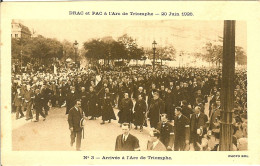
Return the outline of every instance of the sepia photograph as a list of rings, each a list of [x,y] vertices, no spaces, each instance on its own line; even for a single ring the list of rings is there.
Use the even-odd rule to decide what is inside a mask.
[[[11,119],[12,151],[18,151],[244,151],[248,151],[247,102],[247,21],[234,20],[130,20],[59,19],[11,19]]]

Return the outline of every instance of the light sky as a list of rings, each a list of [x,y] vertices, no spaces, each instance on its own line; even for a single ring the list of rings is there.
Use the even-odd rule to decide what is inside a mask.
[[[65,39],[71,42],[78,41],[80,49],[82,47],[84,42],[96,38],[100,38],[108,36],[112,36],[115,40],[120,36],[126,33],[135,39],[138,45],[147,48],[151,48],[153,40],[157,40],[158,46],[167,46],[171,45],[175,47],[178,52],[182,51],[187,52],[199,52],[207,41],[215,42],[218,44],[223,44],[218,42],[219,36],[223,37],[223,29],[224,21],[202,21],[180,20],[104,20],[68,20],[46,20],[40,19],[42,20],[15,20],[27,26],[32,31],[36,31],[36,33],[46,37],[55,38],[61,41]],[[240,46],[247,50],[246,37],[247,30],[246,27],[246,22],[242,21],[236,21],[236,46]]]

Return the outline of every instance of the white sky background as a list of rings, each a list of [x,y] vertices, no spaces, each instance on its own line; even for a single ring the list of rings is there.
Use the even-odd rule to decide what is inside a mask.
[[[44,20],[15,20],[27,26],[31,31],[35,30],[37,34],[42,35],[46,37],[55,38],[61,41],[65,39],[71,42],[78,41],[79,43],[79,48],[83,48],[83,43],[93,38],[100,38],[108,36],[112,36],[115,40],[120,36],[126,33],[135,39],[138,45],[144,47],[151,48],[153,40],[156,40],[158,46],[166,46],[171,45],[175,47],[178,52],[182,51],[187,52],[199,52],[208,40],[212,42],[218,41],[218,36],[223,37],[223,29],[224,21],[213,21],[169,20],[159,21],[161,20],[141,20],[137,21],[127,20],[63,20]],[[242,21],[236,21],[236,46],[240,46],[247,50],[246,37],[247,30],[246,29],[246,22]]]

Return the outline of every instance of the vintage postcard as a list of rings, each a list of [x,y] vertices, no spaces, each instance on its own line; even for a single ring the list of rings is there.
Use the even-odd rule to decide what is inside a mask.
[[[260,146],[258,141],[260,130],[258,117],[259,81],[259,59],[256,55],[259,51],[260,6],[258,2],[129,2],[118,2],[93,1],[89,2],[10,2],[1,4],[1,151],[2,165],[45,165],[140,164],[180,165],[185,164],[245,164],[243,165],[260,164],[259,153]]]

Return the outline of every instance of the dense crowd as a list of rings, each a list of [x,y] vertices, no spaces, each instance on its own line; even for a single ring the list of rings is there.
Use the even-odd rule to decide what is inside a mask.
[[[76,101],[80,99],[81,103],[81,108],[85,116],[91,120],[95,120],[101,116],[101,125],[116,119],[120,125],[127,123],[133,125],[142,132],[144,127],[156,128],[160,132],[160,140],[168,150],[180,150],[218,150],[218,143],[220,128],[220,123],[221,105],[220,101],[221,73],[221,69],[195,68],[174,68],[164,67],[156,68],[154,72],[151,67],[141,67],[116,67],[93,69],[75,69],[59,68],[56,73],[51,70],[44,70],[41,68],[19,73],[13,72],[12,77],[12,96],[13,110],[16,114],[16,119],[24,118],[24,111],[27,120],[33,119],[33,112],[37,113],[35,122],[39,122],[39,114],[45,119],[51,107],[61,107],[66,106],[66,115],[74,105]],[[245,142],[247,141],[247,75],[246,71],[240,70],[236,70],[235,77],[235,90],[234,92],[235,98],[233,118],[233,149],[246,150]],[[214,136],[214,142],[212,146],[210,142]],[[181,116],[185,117],[184,121],[179,120]],[[115,109],[119,110],[116,117]],[[171,135],[175,135],[174,139]]]

